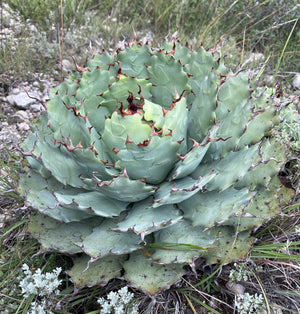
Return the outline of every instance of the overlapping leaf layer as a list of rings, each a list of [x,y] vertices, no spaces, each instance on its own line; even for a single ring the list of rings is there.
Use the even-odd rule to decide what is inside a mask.
[[[29,230],[41,243],[44,250],[56,250],[70,254],[83,253],[74,260],[74,268],[69,272],[76,286],[104,284],[124,271],[124,277],[132,285],[150,294],[169,287],[184,273],[183,266],[202,256],[210,263],[224,263],[246,256],[254,239],[249,236],[252,230],[280,211],[280,203],[290,198],[291,192],[282,186],[276,176],[285,159],[285,149],[280,142],[270,136],[272,127],[277,121],[280,104],[268,88],[257,89],[246,72],[235,73],[228,71],[216,54],[201,48],[196,52],[177,43],[166,43],[162,49],[153,49],[146,45],[133,45],[114,56],[105,53],[94,56],[85,69],[72,75],[51,92],[46,111],[36,123],[34,129],[22,146],[31,169],[21,178],[20,191],[27,197],[27,202],[38,210],[39,214],[32,217]]]

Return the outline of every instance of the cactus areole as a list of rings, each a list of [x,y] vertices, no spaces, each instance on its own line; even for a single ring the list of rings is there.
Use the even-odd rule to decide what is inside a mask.
[[[87,64],[50,92],[50,98],[45,104],[46,109],[35,124],[34,129],[23,144],[22,148],[30,166],[29,171],[20,179],[20,190],[29,204],[38,210],[38,214],[32,216],[28,231],[41,242],[43,250],[53,250],[76,255],[73,268],[68,272],[76,287],[104,285],[112,278],[122,276],[129,284],[151,295],[169,287],[184,273],[183,266],[194,262],[199,257],[205,258],[207,263],[226,263],[246,256],[254,240],[251,236],[252,230],[280,212],[280,205],[291,197],[291,192],[280,184],[277,173],[286,160],[285,149],[278,139],[272,137],[272,127],[277,123],[280,102],[270,88],[257,88],[247,72],[241,71],[236,73],[227,69],[216,51],[207,51],[202,48],[196,51],[175,41],[164,44],[161,49],[154,49],[146,45],[132,44],[114,56],[104,53],[94,56]]]

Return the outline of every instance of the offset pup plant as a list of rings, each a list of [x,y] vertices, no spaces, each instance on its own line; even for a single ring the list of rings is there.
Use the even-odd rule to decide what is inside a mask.
[[[29,135],[22,148],[30,166],[28,173],[21,178],[20,189],[29,204],[39,211],[32,216],[28,231],[41,242],[43,250],[54,250],[75,255],[73,268],[68,272],[76,287],[104,285],[111,279],[122,275],[129,284],[151,295],[169,287],[184,273],[183,266],[192,263],[201,256],[209,263],[225,263],[246,257],[254,240],[250,233],[271,217],[280,213],[280,205],[290,199],[292,191],[281,185],[277,173],[286,160],[285,148],[278,139],[272,137],[272,128],[277,123],[281,102],[270,88],[257,88],[247,72],[230,72],[216,52],[200,49],[196,51],[175,42],[166,44],[160,49],[154,49],[146,45],[133,44],[114,56],[104,53],[95,56],[88,63],[86,68],[80,68],[50,93],[50,98],[45,105],[46,110],[35,124],[33,132]]]

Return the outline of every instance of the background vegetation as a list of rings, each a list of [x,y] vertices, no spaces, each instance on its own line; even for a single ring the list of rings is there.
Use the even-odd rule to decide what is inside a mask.
[[[243,0],[208,1],[200,0],[133,0],[129,1],[117,0],[63,0],[63,22],[65,51],[71,54],[80,56],[83,62],[87,55],[89,44],[100,51],[104,49],[114,48],[119,41],[129,41],[132,37],[132,26],[137,31],[140,37],[146,34],[150,34],[154,45],[161,43],[166,37],[170,38],[177,30],[177,35],[182,42],[187,42],[195,48],[203,44],[205,48],[212,48],[222,37],[222,53],[228,55],[229,63],[236,66],[243,63],[252,51],[264,54],[270,69],[274,69],[293,25],[299,14],[299,5],[297,0],[267,0],[263,1]],[[0,58],[0,64],[5,73],[8,70],[14,71],[17,76],[27,75],[27,69],[31,72],[40,71],[46,72],[52,69],[59,60],[61,33],[61,0],[6,0],[7,4],[16,12],[25,25],[32,25],[38,30],[28,37],[30,31],[28,27],[17,32],[18,44],[16,48],[12,42],[2,40],[2,48]],[[281,75],[288,76],[288,72],[294,72],[300,60],[299,55],[300,26],[298,22],[293,32],[281,63]],[[8,22],[2,15],[2,25]]]
[[[156,47],[166,38],[178,37],[182,42],[186,41],[194,47],[213,48],[220,38],[219,52],[227,57],[227,65],[233,67],[255,68],[257,74],[263,69],[262,81],[267,81],[272,84],[278,67],[277,79],[286,94],[293,93],[290,83],[299,69],[300,59],[299,43],[300,37],[299,13],[300,7],[297,0],[267,0],[263,1],[243,0],[208,0],[62,0],[1,0],[0,92],[7,92],[24,80],[31,82],[39,74],[46,78],[53,77],[60,79],[60,58],[71,60],[68,54],[75,56],[81,67],[93,53],[91,47],[99,52],[103,49],[111,51],[133,37],[132,26],[138,34],[138,40],[147,37]],[[288,163],[280,175],[295,189],[295,199],[288,205],[283,214],[256,231],[258,240],[246,261],[217,268],[202,264],[196,265],[196,274],[190,269],[177,286],[153,299],[148,298],[137,291],[133,291],[141,313],[178,313],[182,309],[183,313],[233,313],[236,296],[230,278],[231,271],[242,268],[248,274],[239,281],[250,294],[263,294],[263,312],[271,313],[277,309],[279,313],[300,313],[300,294],[299,177],[299,127],[290,111],[286,109],[284,122],[278,132],[280,137],[292,146]],[[26,262],[33,270],[39,267],[45,272],[60,266],[64,271],[71,266],[71,258],[52,253],[39,254],[39,244],[25,234],[30,211],[16,192],[18,176],[22,168],[22,161],[18,154],[9,152],[0,156],[0,215],[1,219],[0,260],[0,313],[26,313],[34,297],[24,298],[18,285],[18,277],[22,276],[21,265]],[[96,299],[125,285],[122,281],[114,280],[106,288],[85,289],[74,295],[74,288],[67,275],[63,273],[60,295],[55,297],[49,307],[55,313],[100,313]],[[10,17],[2,13],[4,7],[10,11]],[[259,53],[264,57],[253,58],[253,53]],[[12,33],[3,32],[5,28],[12,28]],[[63,20],[61,14],[61,4],[63,9]],[[19,23],[12,23],[11,17]]]

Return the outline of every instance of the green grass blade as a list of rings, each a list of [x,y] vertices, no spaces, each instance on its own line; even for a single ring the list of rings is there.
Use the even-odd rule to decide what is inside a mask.
[[[221,313],[212,308],[203,302],[199,300],[191,295],[187,295],[186,293],[183,293],[186,298],[190,298],[208,310],[215,314],[221,314]]]
[[[276,69],[273,82],[273,88],[274,88],[277,76],[281,62],[282,59],[287,46],[289,42],[293,32],[299,19],[299,17],[298,17],[295,22],[293,26],[285,43],[284,47],[282,51],[276,67]]]

